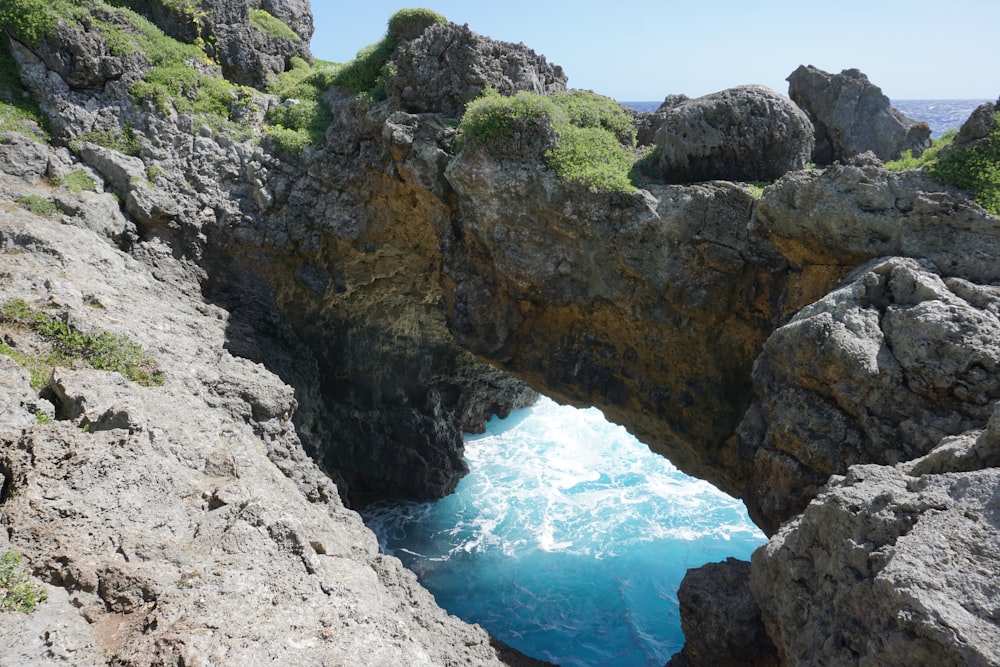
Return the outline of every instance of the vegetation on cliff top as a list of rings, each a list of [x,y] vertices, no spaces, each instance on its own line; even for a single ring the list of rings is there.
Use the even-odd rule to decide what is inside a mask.
[[[29,370],[32,376],[32,386],[38,388],[44,385],[47,369],[57,365],[67,365],[74,360],[84,360],[97,370],[117,371],[130,380],[144,386],[162,385],[164,381],[163,374],[143,352],[142,346],[132,342],[127,336],[113,334],[107,331],[83,332],[63,320],[31,307],[22,300],[14,299],[4,303],[0,309],[0,327],[27,332],[32,332],[51,345],[51,352],[41,355],[35,355],[21,351],[5,343],[0,343],[0,353],[10,357]]]
[[[265,134],[270,137],[277,149],[295,155],[306,146],[320,143],[331,120],[329,107],[320,95],[330,87],[339,69],[336,64],[318,61],[314,67],[300,58],[294,56],[291,60],[291,69],[281,74],[270,86],[268,91],[283,100],[281,105],[272,106],[267,112],[267,120],[270,125],[265,128]]]
[[[390,17],[386,35],[378,42],[362,49],[357,55],[356,59],[344,65],[332,82],[345,89],[353,95],[364,95],[376,100],[386,99],[387,93],[387,82],[394,74],[390,58],[402,42],[416,38],[429,26],[435,23],[447,24],[447,19],[433,10],[421,9],[402,9]]]
[[[955,133],[950,133],[937,140],[916,159],[908,150],[900,160],[886,163],[886,168],[892,170],[921,169],[940,182],[956,186],[970,192],[975,200],[993,215],[1000,216],[1000,112],[994,115],[994,128],[984,140],[968,145],[954,145]]]
[[[628,112],[612,99],[587,91],[572,91],[550,95],[541,95],[522,91],[510,97],[503,96],[493,90],[487,90],[482,96],[469,104],[459,126],[460,131],[471,141],[500,156],[511,156],[532,150],[532,146],[541,140],[545,149],[544,162],[563,179],[585,185],[592,191],[630,192],[634,190],[631,173],[640,156],[636,150],[636,129]],[[550,127],[554,137],[545,138]]]
[[[272,37],[279,38],[288,39],[292,41],[301,41],[299,35],[292,30],[289,26],[279,19],[263,9],[250,9],[250,24],[262,32]]]

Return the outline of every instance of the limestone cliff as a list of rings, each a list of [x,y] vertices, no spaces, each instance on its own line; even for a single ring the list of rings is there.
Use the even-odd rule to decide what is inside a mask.
[[[0,436],[0,549],[21,551],[52,594],[33,616],[0,616],[10,661],[139,664],[216,662],[494,664],[507,659],[482,631],[445,615],[393,558],[383,557],[349,505],[389,496],[434,497],[450,492],[464,471],[462,433],[545,392],[563,401],[598,406],[684,470],[741,497],[773,540],[747,564],[724,564],[695,576],[684,589],[689,664],[739,664],[751,647],[757,664],[994,663],[1000,655],[996,589],[986,574],[997,570],[996,441],[999,221],[964,194],[917,172],[889,173],[870,155],[821,170],[792,170],[757,196],[747,184],[715,181],[608,192],[559,177],[545,157],[558,131],[542,121],[518,136],[518,152],[500,153],[455,129],[463,106],[486,89],[544,94],[565,89],[563,71],[523,46],[499,43],[425,13],[390,31],[367,61],[336,74],[310,68],[301,42],[312,28],[303,2],[204,3],[51,3],[33,24],[3,11],[17,79],[48,121],[51,141],[29,115],[1,126],[0,235],[4,304]],[[42,321],[133,339],[159,367],[164,384],[145,387],[80,359],[46,356],[54,343],[31,327]],[[735,609],[742,632],[717,633]],[[24,98],[0,89],[9,105]],[[791,167],[803,159],[790,145]]]

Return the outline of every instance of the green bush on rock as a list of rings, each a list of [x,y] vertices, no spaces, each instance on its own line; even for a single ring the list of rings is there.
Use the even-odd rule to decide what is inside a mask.
[[[41,586],[34,584],[29,575],[23,571],[22,558],[18,553],[8,551],[0,555],[0,611],[30,613],[34,611],[38,604],[47,599],[47,591]]]
[[[86,360],[94,369],[118,372],[130,380],[144,386],[163,385],[164,377],[153,362],[144,355],[141,345],[132,342],[127,336],[117,335],[104,331],[92,333],[82,332],[66,322],[31,307],[23,300],[14,299],[4,303],[0,309],[0,324],[31,331],[52,345],[52,353],[43,359],[29,356],[21,353],[9,354],[14,349],[4,345],[0,346],[0,351],[28,368],[34,378],[41,367],[64,364],[75,359]]]
[[[357,55],[356,59],[344,65],[333,80],[334,84],[343,88],[353,95],[365,95],[374,100],[386,99],[387,91],[386,86],[388,79],[395,75],[391,61],[393,53],[404,41],[416,38],[427,27],[434,23],[447,23],[447,19],[429,9],[405,9],[397,12],[389,19],[387,33],[380,41],[361,50]]]
[[[263,9],[250,9],[250,24],[262,32],[272,37],[287,39],[294,41],[301,41],[299,35],[292,30],[289,26],[279,19]]]
[[[544,163],[563,179],[585,185],[592,191],[629,192],[635,189],[630,173],[640,156],[635,150],[636,130],[629,114],[615,101],[588,91],[572,91],[550,95],[541,95],[522,91],[508,98],[489,88],[482,96],[468,105],[459,127],[465,138],[501,157],[514,157],[531,150],[538,141],[545,143]],[[554,135],[548,143],[545,136],[550,127]]]
[[[885,168],[895,171],[913,169],[922,169],[933,178],[943,183],[953,185],[968,191],[973,195],[973,199],[994,215],[1000,216],[1000,112],[994,115],[994,128],[984,140],[968,145],[957,145],[953,143],[955,132],[948,133],[933,142],[932,146],[915,159],[908,150],[900,160],[885,163]]]

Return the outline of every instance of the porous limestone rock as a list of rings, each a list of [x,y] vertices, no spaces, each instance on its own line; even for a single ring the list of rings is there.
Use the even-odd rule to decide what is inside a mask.
[[[813,145],[813,127],[806,115],[786,98],[763,86],[747,85],[677,103],[668,99],[672,106],[658,109],[657,116],[663,120],[655,135],[661,177],[671,183],[686,183],[719,179],[741,181],[771,181],[790,171],[803,169],[809,161]]]
[[[140,665],[179,664],[324,664],[503,665],[486,632],[445,614],[396,559],[379,555],[375,538],[355,513],[342,507],[336,488],[304,453],[290,418],[295,407],[294,391],[262,366],[232,357],[226,349],[229,314],[203,300],[197,281],[201,273],[185,269],[160,238],[137,241],[130,257],[87,226],[34,216],[11,203],[18,195],[36,194],[47,187],[20,179],[3,182],[6,203],[0,210],[1,302],[16,298],[62,316],[82,331],[106,330],[138,342],[164,373],[164,385],[142,387],[113,372],[59,367],[50,372],[51,404],[30,387],[28,374],[6,356],[0,356],[0,550],[22,553],[34,584],[45,587],[49,596],[33,614],[0,614],[0,661],[4,664]],[[37,342],[29,331],[11,330],[4,344],[31,355]]]
[[[748,486],[743,496],[751,515],[768,533],[802,510],[831,474],[845,474],[850,465],[861,463],[893,464],[918,458],[937,446],[941,439],[985,425],[1000,394],[1000,289],[955,278],[943,280],[931,267],[912,260],[892,259],[872,261],[852,274],[845,285],[800,311],[790,322],[772,334],[754,365],[754,392],[757,397],[738,430],[745,462],[750,466]]]
[[[583,186],[566,183],[544,167],[540,154],[519,163],[495,157],[485,148],[467,144],[445,171],[459,201],[458,236],[445,250],[446,303],[450,329],[462,344],[557,399],[579,405],[598,405],[610,420],[628,424],[634,434],[689,473],[708,477],[731,492],[740,485],[737,462],[727,459],[725,443],[750,398],[746,381],[755,353],[774,326],[772,301],[782,288],[786,267],[771,247],[748,236],[746,227],[755,203],[746,187],[721,181],[691,186],[660,186],[630,194],[592,193]]]
[[[693,665],[713,665],[719,667],[774,667],[780,664],[776,650],[767,634],[760,615],[760,608],[750,592],[750,562],[729,558],[724,562],[707,564],[701,567],[689,569],[677,591],[683,630],[686,640],[683,650],[672,658],[667,667],[687,667]]]
[[[411,112],[437,112],[453,117],[461,116],[467,103],[479,96],[488,86],[507,96],[521,90],[540,94],[564,91],[568,80],[561,67],[548,63],[546,59],[523,45],[500,42],[477,34],[464,25],[434,23],[393,58],[396,71],[391,83],[391,92],[403,110]]]
[[[750,586],[762,610],[762,616],[784,664],[854,665],[859,664],[899,665],[936,664],[987,666],[1000,662],[1000,590],[995,577],[1000,556],[1000,508],[996,489],[1000,488],[1000,469],[993,467],[962,473],[910,475],[904,466],[853,466],[845,476],[835,477],[802,514],[785,525],[769,543],[754,553]]]
[[[831,74],[812,66],[801,65],[788,77],[790,98],[805,111],[815,127],[815,148],[812,159],[818,164],[827,165],[871,150],[882,161],[898,159],[904,151],[910,150],[915,156],[930,146],[930,128],[926,123],[914,121],[892,107],[889,98],[858,69],[847,69],[838,74]]]

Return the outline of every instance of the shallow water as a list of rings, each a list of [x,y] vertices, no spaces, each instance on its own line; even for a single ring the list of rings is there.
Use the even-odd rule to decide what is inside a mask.
[[[528,654],[564,665],[661,665],[683,645],[675,593],[687,568],[733,556],[746,559],[765,538],[747,518],[742,504],[701,481],[684,476],[665,459],[650,452],[621,427],[608,423],[597,409],[578,410],[543,399],[533,407],[515,412],[506,420],[492,419],[485,435],[467,438],[466,455],[471,471],[453,495],[433,503],[383,503],[367,508],[362,516],[378,536],[383,550],[400,558],[449,612],[487,628],[492,634]]]

